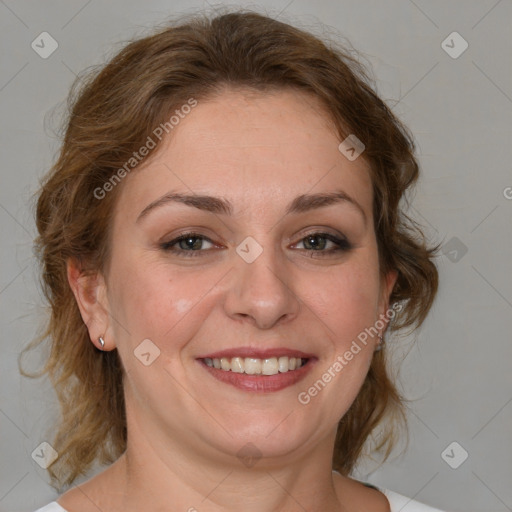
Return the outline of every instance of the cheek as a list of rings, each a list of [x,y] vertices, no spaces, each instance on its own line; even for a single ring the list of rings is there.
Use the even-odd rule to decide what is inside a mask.
[[[133,348],[145,339],[151,339],[163,352],[178,349],[194,334],[189,329],[200,328],[201,322],[197,315],[205,314],[200,299],[206,295],[218,278],[210,272],[196,272],[192,275],[186,272],[171,272],[168,266],[139,258],[136,265],[120,262],[111,280],[113,293],[112,316],[116,319],[113,323],[118,344]]]
[[[372,257],[358,259],[347,265],[338,272],[315,278],[315,285],[310,287],[308,294],[308,300],[315,312],[326,325],[330,334],[338,344],[344,345],[351,342],[364,329],[374,324],[377,319],[379,292],[380,288],[378,271],[372,261]]]

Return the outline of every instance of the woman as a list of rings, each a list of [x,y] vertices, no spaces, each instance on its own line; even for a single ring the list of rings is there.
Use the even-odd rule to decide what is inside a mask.
[[[437,291],[437,272],[433,260],[437,248],[428,248],[418,227],[401,212],[399,201],[419,176],[411,136],[371,89],[363,69],[344,51],[288,25],[252,12],[231,12],[209,20],[198,15],[128,45],[74,95],[60,157],[42,185],[37,204],[38,245],[46,294],[53,312],[45,335],[53,345],[45,370],[55,384],[63,414],[52,445],[58,456],[48,469],[55,483],[72,487],[44,510],[77,512],[149,510],[228,511],[434,511],[387,489],[378,489],[349,477],[356,463],[369,448],[377,426],[381,436],[373,449],[388,454],[403,413],[401,398],[386,372],[385,332],[422,325]],[[113,464],[80,486],[70,485],[96,462]]]

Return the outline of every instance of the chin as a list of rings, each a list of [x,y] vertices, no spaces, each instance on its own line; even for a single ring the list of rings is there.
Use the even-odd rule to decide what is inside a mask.
[[[224,430],[220,436],[210,436],[209,443],[217,446],[219,450],[242,459],[246,457],[252,460],[265,458],[266,464],[272,465],[272,459],[281,462],[288,457],[295,458],[302,452],[306,452],[310,446],[312,450],[320,441],[321,434],[317,425],[291,411],[277,411],[267,410],[249,414],[241,421],[240,419],[231,421],[224,425],[226,429],[231,435],[227,435]]]

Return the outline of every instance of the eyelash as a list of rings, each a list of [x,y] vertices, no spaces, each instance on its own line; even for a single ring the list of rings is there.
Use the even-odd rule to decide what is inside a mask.
[[[307,234],[299,242],[304,242],[307,238],[319,237],[327,239],[337,245],[335,248],[327,250],[301,249],[305,251],[311,252],[311,258],[315,253],[319,253],[317,257],[324,257],[341,252],[349,252],[352,248],[351,243],[346,239],[337,237],[331,234],[322,232],[315,232]],[[198,233],[190,232],[182,235],[168,242],[162,243],[161,246],[162,250],[168,252],[172,252],[180,256],[189,257],[196,257],[203,256],[200,254],[209,251],[207,250],[189,250],[172,248],[182,241],[192,239],[200,239],[214,244],[210,239]]]

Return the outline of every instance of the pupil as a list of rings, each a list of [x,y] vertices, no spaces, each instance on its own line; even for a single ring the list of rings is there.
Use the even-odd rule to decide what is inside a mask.
[[[307,237],[307,242],[311,245],[313,249],[324,248],[325,244],[325,240],[321,237],[315,236],[311,236]],[[321,238],[323,241],[323,243],[318,243],[318,238]]]
[[[201,240],[199,238],[195,237],[190,237],[183,240],[181,241],[185,243],[187,248],[192,249],[199,249],[201,244]]]

